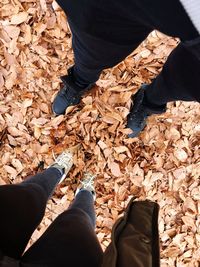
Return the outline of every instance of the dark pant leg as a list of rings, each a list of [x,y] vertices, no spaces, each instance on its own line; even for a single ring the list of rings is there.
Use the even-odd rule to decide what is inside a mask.
[[[172,51],[163,67],[163,69],[154,81],[153,81],[145,92],[146,98],[151,104],[160,105],[166,104],[167,102],[179,100],[188,101],[200,101],[200,92],[199,88],[200,80],[200,43],[199,34],[195,28],[180,2],[181,1],[175,0],[161,1],[155,0],[153,5],[147,0],[140,0],[141,9],[146,7],[146,22],[150,23],[156,29],[168,35],[179,37],[182,42]]]
[[[72,41],[75,60],[74,73],[83,84],[83,82],[86,84],[93,83],[97,81],[101,73],[104,69],[113,67],[126,58],[129,54],[133,52],[136,47],[147,37],[151,30],[137,23],[132,22],[132,25],[130,30],[130,34],[132,34],[133,38],[131,43],[126,44],[126,41],[123,45],[123,35],[119,28],[114,28],[113,31],[117,30],[116,34],[121,41],[120,43],[116,43],[110,42],[105,39],[100,39],[96,37],[89,35],[81,30],[76,28],[69,19],[69,23],[73,34],[73,39]],[[124,25],[124,29],[128,26]],[[126,30],[120,29],[124,32]],[[107,25],[102,27],[108,27]],[[109,30],[112,31],[112,29]]]
[[[34,176],[29,177],[24,181],[23,181],[22,185],[31,184],[33,183],[39,185],[43,190],[46,195],[46,199],[47,197],[49,199],[53,193],[62,176],[61,172],[57,169],[53,167],[50,167],[41,173],[37,174]]]
[[[86,190],[82,190],[77,195],[74,201],[68,210],[59,215],[37,242],[26,252],[22,258],[22,265],[25,263],[39,264],[39,266],[57,266],[90,267],[96,267],[101,266],[102,258],[103,253],[95,233],[94,230],[94,203],[92,194]]]
[[[103,69],[113,66],[125,58],[147,35],[150,30],[156,29],[168,35],[178,37],[183,41],[194,39],[198,37],[198,33],[180,2],[177,0],[162,1],[158,0],[153,1],[145,0],[126,0],[122,1],[118,0],[103,0],[99,1],[85,0],[69,1],[58,0],[58,2],[68,15],[69,21],[73,34],[73,47],[75,55],[75,73],[84,83],[92,83],[96,81]],[[197,88],[199,83],[199,61],[181,44],[171,55],[166,63],[162,72],[145,93],[152,104],[161,105],[173,100],[199,101],[199,89]]]
[[[115,5],[115,1],[94,1],[86,0],[68,1],[58,0],[58,2],[67,15],[70,28],[72,32],[72,48],[73,46],[75,64],[74,69],[74,75],[80,84],[90,84],[97,81],[102,71],[103,70],[114,66],[126,58],[147,36],[151,32],[152,28],[131,17],[132,18],[127,17],[122,8]]]
[[[169,57],[163,68],[161,72],[148,88],[146,92],[146,97],[148,102],[159,105],[164,104],[168,102],[177,100],[190,101],[196,101],[200,102],[200,58],[193,52],[191,47],[187,47],[184,43],[180,43],[174,50]],[[200,41],[199,43],[199,51],[200,49]]]
[[[83,210],[89,217],[92,225],[95,227],[96,221],[96,217],[94,207],[94,201],[92,193],[89,192],[89,191],[82,189],[77,195],[76,197],[70,206],[69,209],[72,209],[77,208]]]
[[[60,179],[61,175],[57,169],[53,168],[49,168],[43,172],[27,179],[26,181],[16,185],[5,185],[0,187],[0,216],[1,214],[0,223],[0,250],[6,255],[15,258],[20,258],[33,232],[42,220],[45,210],[47,201],[49,197],[55,186]]]

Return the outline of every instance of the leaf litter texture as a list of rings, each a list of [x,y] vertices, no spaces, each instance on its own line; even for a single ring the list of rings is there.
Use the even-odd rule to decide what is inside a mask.
[[[52,221],[63,211],[67,208],[74,197],[74,193],[84,172],[88,171],[97,174],[96,185],[97,197],[95,206],[97,217],[96,233],[104,250],[110,241],[112,227],[117,218],[122,214],[128,202],[133,195],[142,200],[147,198],[159,203],[160,207],[159,224],[161,256],[161,266],[165,267],[170,266],[199,266],[200,250],[200,237],[199,233],[200,223],[199,211],[200,207],[200,191],[199,187],[200,167],[199,153],[200,135],[200,108],[198,103],[186,102],[169,103],[166,114],[151,117],[145,131],[137,138],[126,138],[130,130],[125,128],[127,115],[131,104],[131,96],[136,93],[142,83],[148,83],[160,72],[165,61],[170,52],[177,46],[178,40],[164,35],[156,31],[152,32],[148,37],[129,57],[113,68],[104,71],[96,85],[89,94],[85,95],[81,103],[75,107],[68,107],[65,115],[54,117],[51,113],[51,104],[61,85],[60,76],[66,74],[67,68],[73,64],[73,52],[71,46],[71,35],[65,15],[55,1],[51,4],[43,0],[2,0],[0,4],[0,159],[0,184],[11,184],[20,182],[28,176],[43,170],[53,162],[53,153],[58,154],[65,149],[78,145],[73,167],[64,183],[57,189],[52,199],[48,203],[45,217],[31,239],[29,246],[43,233]]]

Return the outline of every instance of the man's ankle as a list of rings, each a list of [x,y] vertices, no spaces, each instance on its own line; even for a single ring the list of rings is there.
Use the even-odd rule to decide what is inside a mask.
[[[84,89],[90,86],[92,83],[87,82],[84,78],[82,78],[80,74],[76,71],[76,68],[75,70],[73,66],[71,69],[72,80],[73,78],[74,83],[82,89]]]
[[[154,103],[151,99],[149,100],[147,93],[147,91],[144,92],[143,104],[148,110],[149,108],[149,111],[161,113],[166,111],[166,104],[164,104]]]

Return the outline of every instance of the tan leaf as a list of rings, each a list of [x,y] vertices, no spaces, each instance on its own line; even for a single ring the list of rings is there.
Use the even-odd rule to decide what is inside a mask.
[[[5,152],[2,157],[1,159],[1,163],[4,165],[6,165],[10,160],[10,155],[12,155],[8,152]]]
[[[48,119],[41,117],[39,118],[33,118],[33,120],[31,122],[33,125],[38,126],[38,127],[43,125],[47,123],[48,121]]]
[[[12,159],[11,163],[12,163],[13,166],[17,171],[19,173],[23,170],[23,166],[21,162],[19,161],[21,160],[16,159]]]
[[[17,171],[12,167],[8,165],[4,165],[3,167],[6,171],[6,172],[10,174],[12,178],[15,178],[17,175]]]
[[[2,73],[0,73],[0,87],[1,89],[4,85],[4,79]]]
[[[118,153],[123,153],[129,150],[128,149],[126,146],[120,146],[118,147],[114,147],[114,150]]]
[[[11,135],[15,137],[23,135],[23,132],[18,129],[15,127],[8,127],[8,131]]]
[[[195,215],[197,211],[197,209],[196,205],[193,199],[189,197],[187,197],[183,204],[183,206],[186,210],[190,210],[189,211],[194,213]]]
[[[109,167],[111,171],[111,172],[115,177],[119,177],[123,175],[122,174],[120,170],[119,164],[118,164],[115,162],[111,162],[109,165]]]
[[[48,114],[49,112],[49,108],[47,104],[45,103],[41,103],[40,107],[39,105],[40,110],[44,111],[43,112]]]
[[[41,129],[39,127],[35,126],[34,127],[34,137],[37,139],[39,139],[41,135]]]
[[[32,40],[31,29],[30,25],[26,24],[24,26],[24,40],[26,44],[29,44],[31,41]]]
[[[183,216],[182,219],[185,225],[186,225],[193,228],[194,226],[195,228],[194,220],[195,219],[189,216]]]
[[[147,58],[151,53],[151,51],[147,49],[146,49],[142,51],[141,50],[140,54],[143,58]]]
[[[98,143],[97,143],[102,150],[106,149],[107,147],[107,145],[102,141],[100,139]]]
[[[33,99],[25,99],[22,104],[23,108],[27,108],[31,106],[33,101]]]
[[[185,162],[187,160],[188,156],[184,149],[176,149],[174,152],[175,157],[179,160],[183,162]]]
[[[26,21],[28,17],[28,13],[26,12],[21,12],[17,14],[12,16],[11,19],[11,24],[17,25],[22,23]]]
[[[4,26],[5,31],[8,33],[9,37],[13,38],[17,38],[19,36],[20,32],[20,28],[15,26],[9,25],[5,25],[7,26]]]
[[[61,116],[58,116],[52,120],[51,121],[49,124],[51,126],[55,128],[57,128],[60,123],[64,120],[64,116],[63,115],[59,115]]]

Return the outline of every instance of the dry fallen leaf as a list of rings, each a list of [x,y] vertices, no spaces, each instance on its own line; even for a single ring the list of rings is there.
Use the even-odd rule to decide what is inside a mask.
[[[16,178],[17,174],[17,171],[12,167],[8,165],[4,165],[3,167],[6,171],[11,177],[12,179]]]
[[[11,22],[10,23],[14,25],[17,25],[22,23],[26,21],[28,17],[28,13],[24,11],[25,12],[21,12],[12,16],[11,18]]]
[[[182,149],[178,149],[174,151],[174,156],[175,154],[176,158],[182,162],[186,161],[188,156],[186,152],[184,152],[186,151]]]
[[[118,177],[122,176],[122,174],[120,170],[119,164],[116,163],[116,162],[112,162],[108,164],[112,174],[116,177]]]

